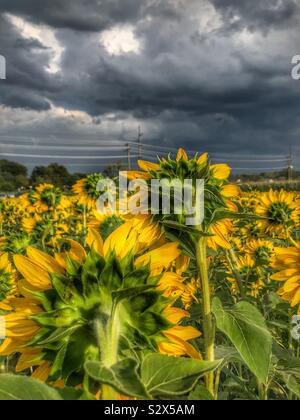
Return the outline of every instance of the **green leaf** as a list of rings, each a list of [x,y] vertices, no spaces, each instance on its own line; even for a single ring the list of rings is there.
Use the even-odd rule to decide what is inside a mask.
[[[298,370],[298,372],[292,370],[290,371],[282,371],[279,373],[279,377],[283,380],[287,387],[289,391],[290,391],[294,394],[299,398],[300,398],[300,370]]]
[[[188,400],[193,401],[199,400],[206,401],[213,401],[214,399],[214,398],[211,394],[204,386],[200,385],[198,385],[190,394],[188,398]]]
[[[80,325],[76,325],[69,328],[62,328],[58,329],[47,338],[42,340],[37,343],[39,346],[43,346],[57,342],[65,338],[70,336],[75,332],[82,326]]]
[[[93,379],[103,384],[109,385],[121,393],[125,395],[142,399],[149,399],[149,396],[137,373],[138,365],[136,361],[132,359],[126,359],[109,368],[104,367],[100,362],[87,362],[85,365],[85,369],[88,375]]]
[[[213,224],[220,220],[226,219],[230,219],[247,220],[247,221],[254,220],[265,220],[266,218],[253,214],[245,213],[232,212],[227,210],[216,210],[213,215],[211,220],[210,223]]]
[[[222,361],[208,362],[185,358],[180,358],[157,354],[151,354],[146,356],[142,363],[141,372],[142,381],[148,392],[154,399],[156,398],[175,397],[185,395],[192,391],[199,379],[209,372],[216,370],[220,365]]]
[[[183,232],[187,232],[188,233],[193,234],[199,237],[209,237],[214,236],[209,233],[206,233],[199,230],[195,228],[179,223],[175,221],[169,220],[164,220],[160,223],[165,226],[164,227],[172,229]]]
[[[70,387],[67,387],[63,388],[57,388],[56,390],[62,398],[64,400],[69,401],[80,400],[84,398],[85,397],[85,393],[81,390],[78,390],[74,388]]]
[[[41,382],[28,377],[14,375],[2,374],[0,376],[0,400],[4,401],[13,400],[39,401],[42,400],[63,400],[60,394],[54,389]]]
[[[247,302],[241,302],[231,309],[223,309],[220,299],[215,298],[213,302],[213,312],[216,318],[217,326],[231,341],[241,356],[244,362],[261,383],[267,384],[271,362],[272,350],[272,337],[267,328],[264,318],[257,308]]]
[[[151,285],[141,285],[143,286],[134,287],[112,292],[112,298],[118,303],[123,300],[135,297],[140,295],[144,293],[144,292],[155,288],[155,286]]]

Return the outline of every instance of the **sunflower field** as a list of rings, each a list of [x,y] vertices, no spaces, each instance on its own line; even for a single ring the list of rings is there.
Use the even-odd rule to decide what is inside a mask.
[[[184,150],[180,149],[176,158],[160,159],[155,163],[139,161],[140,170],[128,172],[130,179],[142,179],[149,183],[154,179],[204,179],[205,185],[204,221],[198,226],[187,226],[185,214],[139,215],[112,213],[100,214],[95,207],[100,193],[96,188],[102,174],[92,174],[76,183],[71,192],[64,192],[52,185],[43,184],[16,198],[4,198],[0,203],[0,399],[33,400],[299,400],[300,394],[300,193],[286,191],[242,192],[238,186],[228,181],[231,171],[227,164],[212,164],[207,153],[189,158]]]

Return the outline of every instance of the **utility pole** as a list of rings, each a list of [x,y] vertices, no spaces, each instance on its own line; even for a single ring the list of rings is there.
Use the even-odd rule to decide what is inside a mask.
[[[288,167],[288,182],[292,182],[293,178],[293,168],[294,170],[293,161],[293,156],[292,147],[290,146],[289,150]]]
[[[141,126],[139,126],[138,129],[138,159],[141,160],[142,156],[142,140],[143,134],[141,128]]]

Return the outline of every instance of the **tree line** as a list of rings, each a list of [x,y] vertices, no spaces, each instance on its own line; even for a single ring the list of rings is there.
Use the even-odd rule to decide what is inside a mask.
[[[61,188],[69,188],[79,179],[85,177],[85,174],[79,173],[70,174],[68,170],[65,166],[56,163],[52,163],[47,166],[36,166],[33,170],[31,174],[28,174],[28,169],[22,164],[6,160],[0,160],[0,193],[16,192],[43,183],[50,183]],[[244,183],[251,182],[259,182],[271,180],[275,181],[282,181],[286,180],[287,175],[286,171],[278,172],[254,174],[235,175],[232,177],[232,181],[239,181]],[[103,174],[108,177],[113,178],[118,176],[119,171],[126,169],[121,163],[116,163],[104,169]],[[300,172],[293,171],[293,180],[300,180]]]
[[[72,186],[76,181],[85,176],[79,173],[71,174],[69,172],[64,166],[56,163],[53,163],[47,166],[36,166],[30,176],[27,168],[22,164],[6,160],[0,160],[0,193],[16,192],[42,183],[50,183],[62,188]]]

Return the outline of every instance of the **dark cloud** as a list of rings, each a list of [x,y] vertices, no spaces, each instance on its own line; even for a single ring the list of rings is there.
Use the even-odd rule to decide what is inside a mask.
[[[208,149],[214,152],[285,154],[289,144],[293,145],[300,157],[299,130],[300,83],[291,79],[291,57],[299,52],[299,2],[292,0],[188,0],[111,0],[107,1],[61,0],[28,1],[2,0],[0,6],[0,51],[8,60],[8,80],[0,84],[0,103],[14,110],[14,126],[0,120],[0,134],[33,133],[69,135],[75,139],[95,135],[107,138],[134,138],[138,123],[143,125],[145,137],[159,145],[172,146],[184,145],[191,149]],[[53,50],[41,39],[26,37],[12,23],[6,13],[21,17],[37,25],[48,25],[62,48],[58,73],[46,71],[53,60]],[[140,51],[111,55],[99,39],[104,30],[111,29],[120,24],[132,24],[133,35],[140,44]],[[27,111],[34,122],[23,122]],[[79,116],[78,112],[86,113],[85,117]]]
[[[299,4],[298,0],[261,0],[257,1],[239,0],[212,0],[212,2],[216,8],[222,12],[228,27],[230,26],[236,29],[243,27],[245,27],[252,31],[258,30],[265,31],[275,27],[280,28],[285,27],[296,22],[296,17],[299,17]]]
[[[175,18],[178,16],[172,0],[89,0],[49,0],[45,1],[35,0],[26,1],[22,0],[1,0],[1,9],[5,12],[22,16],[36,23],[44,23],[53,27],[63,29],[67,28],[78,31],[100,31],[110,26],[111,24],[135,21],[145,15],[162,16],[169,18]]]

